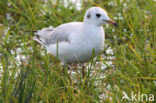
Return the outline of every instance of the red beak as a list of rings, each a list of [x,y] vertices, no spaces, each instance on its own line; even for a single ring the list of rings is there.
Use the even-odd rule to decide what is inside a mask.
[[[111,19],[112,20],[106,21],[111,24],[112,24],[117,27],[118,27],[118,25],[115,21]]]

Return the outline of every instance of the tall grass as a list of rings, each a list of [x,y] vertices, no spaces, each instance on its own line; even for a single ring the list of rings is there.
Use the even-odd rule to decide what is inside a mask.
[[[0,103],[9,103],[7,102],[15,103],[17,102],[22,103],[39,103],[37,102],[44,103],[71,103],[75,102],[82,103],[97,103],[101,102],[110,103],[121,103],[130,102],[127,100],[121,100],[123,96],[124,91],[130,98],[132,91],[136,94],[153,94],[156,96],[156,23],[156,4],[154,0],[106,0],[94,0],[82,1],[81,10],[77,10],[76,4],[70,3],[64,5],[64,1],[60,0],[47,0],[47,3],[43,0],[1,0],[0,3],[0,78]],[[86,78],[82,78],[81,71],[81,65],[78,70],[78,74],[74,73],[70,74],[67,67],[64,69],[66,73],[62,73],[63,66],[56,62],[53,56],[48,53],[42,46],[34,42],[32,30],[37,30],[50,25],[57,26],[63,23],[74,21],[83,21],[83,16],[87,8],[93,6],[99,6],[107,10],[110,17],[116,20],[119,25],[119,28],[115,28],[111,26],[104,26],[106,34],[105,50],[103,51],[103,55],[94,60],[92,60],[85,64],[87,67],[85,71]],[[107,49],[112,48],[113,53],[108,53]],[[104,70],[103,65],[108,65]],[[111,65],[107,64],[111,61]]]

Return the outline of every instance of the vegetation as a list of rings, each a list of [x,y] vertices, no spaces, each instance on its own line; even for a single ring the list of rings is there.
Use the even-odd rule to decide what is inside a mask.
[[[77,3],[72,3],[67,0],[64,1],[60,0],[0,0],[0,103],[29,103],[75,103],[97,103],[101,102],[110,103],[121,103],[130,102],[126,99],[122,99],[124,91],[129,97],[131,97],[132,90],[134,94],[153,94],[156,102],[156,24],[156,4],[155,0],[85,0],[78,6],[82,9],[78,9]],[[105,48],[101,56],[97,57],[97,58],[86,63],[85,78],[82,77],[81,72],[82,67],[79,65],[78,74],[72,71],[71,75],[65,67],[65,73],[62,73],[63,66],[56,62],[54,58],[40,45],[33,40],[33,34],[31,31],[40,29],[51,25],[55,27],[63,23],[74,21],[82,21],[86,9],[93,6],[99,6],[107,10],[110,17],[116,20],[120,27],[116,28],[110,25],[106,26],[104,25],[106,37]],[[104,64],[107,67],[104,69]],[[146,102],[144,98],[144,103]]]

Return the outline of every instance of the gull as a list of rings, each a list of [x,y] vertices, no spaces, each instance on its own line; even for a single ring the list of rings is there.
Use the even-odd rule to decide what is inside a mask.
[[[88,61],[92,58],[94,51],[94,56],[96,56],[104,49],[105,35],[102,25],[108,23],[115,25],[113,26],[118,26],[116,22],[109,18],[106,11],[103,9],[99,7],[90,7],[86,12],[84,16],[83,22],[73,22],[62,24],[55,28],[51,26],[47,28],[43,28],[43,29],[36,32],[35,33],[34,40],[38,42],[45,47],[48,52],[58,58],[62,63],[69,64],[84,63]]]

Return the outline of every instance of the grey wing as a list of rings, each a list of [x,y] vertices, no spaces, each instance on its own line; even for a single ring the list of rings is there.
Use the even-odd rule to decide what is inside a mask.
[[[71,34],[67,29],[67,28],[63,26],[59,26],[61,27],[53,28],[54,27],[45,28],[36,32],[35,35],[34,40],[38,42],[43,45],[48,46],[46,45],[54,44],[58,42],[70,42],[69,37],[70,33]]]
[[[71,41],[71,35],[76,35],[80,30],[81,32],[82,27],[82,23],[80,22],[73,22],[69,23],[63,24],[59,26],[56,28],[51,27],[43,29],[37,32],[36,31],[35,37],[36,41],[37,41],[42,44],[46,46],[48,45],[55,44],[58,42],[60,43],[61,42],[65,42],[70,43]]]
[[[46,41],[46,44],[51,45],[49,44],[54,44],[58,42],[60,43],[61,42],[70,42],[69,35],[70,37],[71,31],[67,30],[69,29],[64,26],[61,26],[57,28],[56,29],[49,33],[48,38],[44,41]]]

